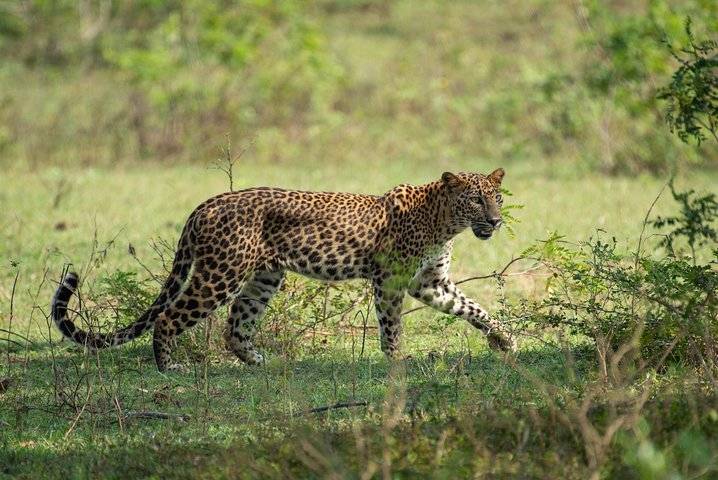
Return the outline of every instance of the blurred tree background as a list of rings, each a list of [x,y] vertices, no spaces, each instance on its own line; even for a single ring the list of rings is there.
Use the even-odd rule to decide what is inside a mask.
[[[680,65],[676,52],[691,42],[684,25],[689,16],[697,39],[717,39],[718,3],[713,0],[573,0],[442,1],[384,0],[217,0],[21,0],[0,2],[0,163],[5,166],[108,165],[147,162],[207,162],[215,157],[227,135],[245,144],[252,142],[251,163],[332,162],[377,166],[394,159],[444,163],[474,158],[529,162],[551,174],[568,168],[612,174],[661,173],[718,166],[718,147],[711,137],[699,147],[691,137],[684,143],[664,125],[668,102],[658,98]]]

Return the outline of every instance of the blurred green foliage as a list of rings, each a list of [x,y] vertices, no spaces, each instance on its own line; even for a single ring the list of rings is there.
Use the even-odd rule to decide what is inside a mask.
[[[14,76],[35,76],[40,84],[53,83],[63,91],[36,92],[56,100],[84,105],[89,122],[80,116],[81,123],[91,124],[98,119],[103,131],[95,130],[97,145],[113,129],[119,137],[111,143],[116,161],[127,157],[150,158],[171,158],[184,155],[234,125],[251,128],[280,124],[303,114],[322,102],[322,85],[336,85],[342,71],[331,59],[324,45],[325,38],[316,26],[303,2],[290,0],[275,2],[261,0],[208,2],[194,0],[168,1],[140,0],[125,2],[66,1],[28,1],[14,7],[6,5],[0,29],[0,53],[18,62],[8,80],[21,81]],[[60,111],[42,112],[27,117],[23,130],[29,130],[31,134]],[[100,111],[90,92],[77,90],[80,85],[105,97],[114,96]],[[70,141],[72,136],[86,134],[85,127],[65,132],[61,141]],[[2,102],[11,109],[17,99],[9,91]],[[112,91],[96,86],[96,82],[111,82]],[[71,130],[72,121],[60,130]],[[25,140],[18,135],[14,140],[21,143]]]
[[[283,163],[308,158],[381,165],[398,157],[444,163],[478,157],[537,162],[550,174],[564,168],[612,173],[663,172],[693,165],[711,166],[718,162],[716,149],[685,145],[664,129],[665,104],[656,97],[679,65],[663,39],[678,51],[690,42],[682,26],[689,15],[699,38],[711,39],[718,30],[718,3],[704,0],[577,1],[570,5],[542,0],[475,3],[471,2],[356,0],[261,0],[204,2],[197,0],[130,0],[122,3],[109,0],[27,0],[0,3],[0,52],[5,60],[0,70],[0,146],[3,162],[35,166],[48,163],[79,164],[110,164],[153,160],[207,162],[215,157],[227,134],[243,142],[258,139],[250,158],[255,162]]]
[[[660,90],[676,67],[665,44],[666,38],[682,46],[691,41],[682,30],[686,15],[701,18],[701,32],[714,35],[718,28],[718,3],[699,0],[680,2],[653,0],[646,2],[608,2],[593,0],[578,3],[577,16],[582,31],[576,47],[584,52],[574,64],[554,65],[542,86],[546,100],[552,105],[547,110],[550,120],[548,127],[554,136],[554,143],[560,143],[567,138],[579,141],[590,152],[586,159],[597,169],[611,173],[647,171],[655,173],[670,171],[686,160],[691,164],[716,164],[716,155],[695,149],[687,149],[660,131],[665,118],[664,105],[659,99]]]

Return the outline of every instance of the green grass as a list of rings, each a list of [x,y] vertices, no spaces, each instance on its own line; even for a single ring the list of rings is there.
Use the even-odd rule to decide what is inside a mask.
[[[161,266],[149,241],[163,239],[174,245],[186,218],[195,206],[203,200],[228,188],[227,180],[220,171],[192,166],[149,166],[117,170],[93,168],[81,170],[5,171],[6,187],[0,197],[0,205],[5,213],[0,230],[4,263],[0,290],[1,308],[7,315],[14,275],[18,275],[15,302],[16,312],[28,313],[45,271],[51,274],[48,280],[56,280],[64,264],[71,263],[81,270],[87,269],[95,237],[100,248],[113,241],[105,257],[104,271],[119,269],[134,271],[142,269],[128,253],[128,245],[133,244],[139,258],[153,271],[158,272]],[[613,178],[593,175],[546,178],[523,165],[507,166],[506,187],[515,194],[506,201],[525,206],[517,214],[521,222],[513,239],[503,231],[490,242],[478,242],[469,234],[459,236],[452,271],[457,279],[491,272],[502,267],[522,250],[555,231],[565,234],[568,241],[576,242],[603,231],[629,246],[637,241],[645,215],[665,182],[651,177]],[[353,169],[330,165],[320,169],[303,165],[279,168],[238,166],[236,189],[260,184],[302,189],[333,190],[380,194],[399,183],[426,183],[439,178],[442,170],[418,162],[403,175],[394,169],[361,171],[361,177]],[[712,174],[697,174],[676,183],[707,191],[717,178]],[[666,195],[656,205],[653,216],[675,209]],[[55,286],[47,281],[39,292],[39,299],[50,299]],[[62,179],[66,191],[56,208],[52,204]],[[489,171],[500,164],[483,162],[475,170]],[[458,164],[453,170],[469,170],[472,166]]]
[[[489,160],[530,162],[548,176],[569,167],[581,171],[621,172],[686,170],[693,164],[716,165],[716,151],[685,146],[662,125],[663,106],[652,102],[652,92],[668,80],[674,64],[657,31],[642,37],[630,25],[650,23],[645,1],[633,0],[623,5],[591,3],[597,12],[588,30],[573,5],[539,0],[474,3],[470,1],[424,1],[419,9],[413,1],[352,1],[286,2],[308,4],[295,19],[307,22],[320,41],[305,54],[319,56],[318,65],[297,62],[292,50],[291,20],[280,23],[278,35],[252,46],[260,58],[248,66],[218,63],[212,52],[197,52],[191,43],[165,46],[186,60],[172,69],[146,65],[158,78],[144,78],[142,65],[119,69],[105,49],[138,48],[137,38],[162,36],[134,17],[154,16],[156,24],[169,20],[158,11],[144,11],[133,1],[92,43],[79,46],[75,3],[62,0],[66,22],[45,11],[53,20],[38,38],[5,38],[0,34],[0,51],[8,52],[8,60],[0,70],[0,161],[4,166],[91,165],[142,164],[153,161],[202,163],[215,155],[228,132],[236,143],[256,140],[253,160],[283,167],[310,162],[382,169],[432,162],[440,168]],[[715,9],[697,0],[678,2],[660,0],[651,11],[659,24],[679,24],[690,14],[699,33],[714,21]],[[193,30],[195,7],[178,0],[176,16],[185,18],[188,38],[200,33]],[[45,56],[56,35],[68,58],[59,66]],[[615,41],[615,51],[605,52],[613,32],[621,27],[630,32]],[[600,78],[608,77],[615,86],[606,92],[591,87]],[[173,56],[150,41],[148,57]],[[652,56],[648,66],[632,61],[642,57],[643,47]],[[28,16],[28,25],[42,25],[42,16]],[[149,29],[132,36],[127,24]],[[678,46],[684,40],[671,29],[671,41]],[[235,5],[226,15],[243,15]]]

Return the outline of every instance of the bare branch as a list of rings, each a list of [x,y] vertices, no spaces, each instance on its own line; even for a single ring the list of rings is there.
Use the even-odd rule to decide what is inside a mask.
[[[239,154],[233,157],[231,151],[231,140],[228,132],[226,136],[227,140],[227,144],[226,148],[222,148],[221,150],[223,157],[214,161],[209,168],[217,169],[225,173],[229,181],[229,190],[232,194],[235,192],[234,187],[234,178],[233,169],[235,164],[243,155],[247,149],[243,148],[239,153]]]
[[[368,401],[358,401],[356,402],[344,402],[336,403],[332,405],[317,407],[301,412],[299,412],[293,415],[295,418],[310,414],[316,413],[320,413],[325,411],[338,409],[345,408],[350,408],[368,406]]]
[[[129,412],[123,417],[126,419],[176,419],[185,422],[191,420],[191,415],[187,414],[177,414],[155,411],[139,411],[137,412]]]

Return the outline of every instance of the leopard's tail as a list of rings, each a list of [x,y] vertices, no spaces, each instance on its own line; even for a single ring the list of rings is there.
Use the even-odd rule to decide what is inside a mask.
[[[77,289],[79,281],[77,273],[71,272],[66,275],[56,291],[51,303],[51,312],[54,323],[63,335],[76,343],[96,349],[112,347],[126,343],[140,336],[153,327],[157,316],[168,308],[181,292],[192,263],[192,253],[186,242],[187,232],[183,232],[174,259],[172,270],[157,298],[151,306],[133,323],[113,333],[97,334],[91,331],[85,331],[77,327],[67,315],[69,300]]]

